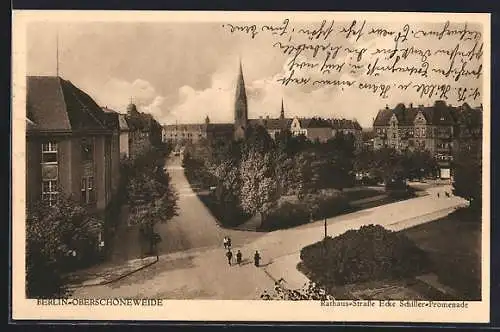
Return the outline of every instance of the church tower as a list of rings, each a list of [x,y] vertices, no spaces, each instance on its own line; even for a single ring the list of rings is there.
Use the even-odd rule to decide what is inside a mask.
[[[283,97],[281,103],[280,119],[283,120],[285,119],[284,104]]]
[[[281,131],[287,131],[285,130],[289,129],[288,127],[288,121],[285,117],[284,101],[282,97],[281,106],[281,108],[279,120],[281,128]]]
[[[248,123],[248,114],[247,99],[241,62],[240,60],[239,69],[239,74],[237,80],[235,100],[235,108],[234,110],[235,114],[234,127],[234,135],[237,140],[245,138],[245,134]]]

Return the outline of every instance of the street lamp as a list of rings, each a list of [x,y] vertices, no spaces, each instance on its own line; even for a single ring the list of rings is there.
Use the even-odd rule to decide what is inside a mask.
[[[327,233],[328,235],[327,230],[327,219],[325,216],[324,223],[324,239],[328,238],[327,237]]]

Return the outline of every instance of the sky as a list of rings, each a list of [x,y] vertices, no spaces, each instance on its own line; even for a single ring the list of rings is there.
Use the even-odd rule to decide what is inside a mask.
[[[278,40],[284,43],[289,39],[279,38],[270,34],[260,33],[254,38],[243,32],[230,33],[228,22],[213,23],[131,22],[81,22],[63,23],[35,22],[28,25],[27,52],[28,75],[57,75],[57,61],[59,57],[59,76],[70,81],[91,96],[100,105],[124,112],[131,99],[141,111],[151,113],[161,124],[182,123],[202,123],[207,115],[214,122],[232,122],[236,80],[241,60],[246,85],[250,118],[265,116],[278,117],[283,98],[287,117],[340,117],[358,120],[363,127],[370,127],[378,110],[388,105],[392,107],[401,102],[427,105],[439,98],[423,98],[415,91],[391,91],[387,98],[357,89],[343,89],[333,86],[316,86],[282,85],[277,79],[290,74],[289,64],[294,55],[286,55],[273,46]],[[393,46],[393,37],[381,38],[366,35],[356,42],[354,36],[348,38],[332,35],[328,41],[340,46],[373,49]],[[369,83],[388,84],[410,81],[403,73],[383,74],[377,77],[365,77],[360,73],[344,72],[327,76],[331,80],[363,79]],[[481,87],[480,81],[465,77],[457,81],[434,74],[426,78],[412,78],[414,83],[433,83],[472,88]],[[439,41],[435,38],[421,39],[408,46],[452,49],[457,43],[457,38],[443,38]],[[304,51],[296,60],[322,64],[324,56],[313,57],[311,52]],[[296,72],[318,80],[326,77],[315,71],[304,71],[296,68]],[[411,25],[412,29],[439,29],[443,24],[417,24]],[[294,43],[312,42],[305,35],[294,35]],[[295,25],[297,29],[318,27],[321,22],[312,22],[307,24]],[[385,24],[376,25],[400,30],[402,24]],[[349,60],[350,55],[341,53],[335,63]],[[463,50],[470,49],[474,41],[461,42]],[[445,56],[434,58],[433,63],[441,61],[444,67],[447,61]],[[366,65],[374,60],[366,55],[359,63]],[[451,92],[448,102],[455,105],[460,104]],[[351,22],[334,22],[335,29]],[[480,100],[467,100],[472,106],[479,105]],[[267,24],[281,26],[282,19]],[[59,39],[59,56],[57,57],[57,41]],[[403,63],[416,63],[414,58]],[[327,43],[319,38],[315,43]]]

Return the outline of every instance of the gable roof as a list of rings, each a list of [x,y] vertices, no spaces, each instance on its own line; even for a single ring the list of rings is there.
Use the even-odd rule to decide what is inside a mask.
[[[354,120],[342,119],[331,119],[331,124],[333,129],[349,129],[362,130],[362,129],[358,122]]]
[[[98,130],[109,129],[110,119],[90,96],[75,86],[70,82],[59,77],[47,76],[27,76],[27,117],[36,124],[36,129],[43,131],[64,131],[87,130]]]
[[[373,124],[375,126],[384,126],[388,125],[389,121],[392,116],[392,110],[387,107],[385,109],[379,110]]]
[[[378,111],[377,115],[374,121],[374,126],[388,126],[393,113],[396,116],[399,126],[412,126],[417,115],[421,111],[425,118],[428,125],[453,125],[455,122],[455,108],[448,105],[443,101],[436,101],[433,106],[423,107],[424,106],[415,107],[411,106],[408,108],[402,103],[398,104],[394,109],[386,108]]]

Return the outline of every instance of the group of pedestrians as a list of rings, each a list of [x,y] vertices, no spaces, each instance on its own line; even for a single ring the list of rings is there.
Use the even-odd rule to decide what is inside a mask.
[[[233,265],[232,264],[233,254],[231,250],[231,240],[230,238],[226,236],[223,241],[224,248],[226,249],[226,257],[228,261],[229,266]],[[259,268],[261,257],[258,251],[256,249],[254,256],[254,265]],[[241,265],[242,261],[242,254],[240,250],[237,250],[236,257],[236,261],[237,265]]]

